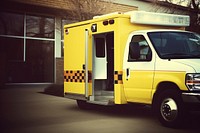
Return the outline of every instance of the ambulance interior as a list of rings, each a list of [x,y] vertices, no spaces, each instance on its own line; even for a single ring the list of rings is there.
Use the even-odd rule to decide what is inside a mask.
[[[94,95],[94,101],[104,101],[106,102],[114,98],[114,32],[108,32],[110,33],[105,33],[93,35],[93,59],[93,74],[92,78]]]

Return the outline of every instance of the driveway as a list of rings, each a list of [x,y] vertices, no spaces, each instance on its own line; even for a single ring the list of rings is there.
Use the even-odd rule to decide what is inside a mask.
[[[200,131],[200,112],[194,112],[188,117],[187,121],[184,126],[180,129],[175,129],[163,127],[156,119],[152,114],[151,109],[145,106],[131,106],[127,105],[119,106],[111,106],[107,107],[103,106],[94,106],[89,110],[81,110],[76,106],[76,101],[72,100],[59,96],[50,95],[46,93],[47,88],[55,89],[56,91],[56,86],[52,87],[48,85],[29,85],[25,86],[11,86],[1,89],[0,90],[0,132],[3,133],[152,133],[161,133],[191,133]]]

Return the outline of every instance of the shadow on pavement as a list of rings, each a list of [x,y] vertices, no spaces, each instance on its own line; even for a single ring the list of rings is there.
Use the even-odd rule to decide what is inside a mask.
[[[83,110],[79,109],[77,105],[75,104],[74,106],[70,106],[68,109],[75,111],[80,111],[91,113],[106,115],[117,117],[121,117],[128,118],[126,117],[144,119],[148,119],[152,120],[158,124],[160,123],[158,122],[156,122],[156,118],[152,111],[150,106],[139,105],[135,104],[127,105],[119,105],[109,106],[105,106],[90,104],[90,108],[86,110]],[[200,131],[200,127],[199,123],[200,119],[200,111],[196,112],[189,112],[191,113],[186,116],[185,115],[185,120],[180,128],[184,130],[187,130]],[[53,84],[54,85],[47,86],[42,93],[45,94],[62,97],[64,96],[63,85]]]
[[[40,93],[51,95],[62,97],[64,97],[64,89],[62,88],[64,88],[63,84],[54,84],[50,85],[45,88],[44,87],[44,92],[42,92]]]
[[[107,115],[109,116],[125,118],[141,119],[149,120],[147,121],[152,122],[156,124],[160,124],[160,126],[162,126],[157,119],[150,106],[140,105],[135,104],[121,105],[105,106],[97,105],[93,105],[91,104],[89,109],[86,110],[80,109],[75,105],[76,106],[71,106],[70,109],[76,111],[81,111],[90,113],[95,114]],[[194,131],[194,132],[198,131],[198,132],[200,131],[200,127],[199,123],[200,119],[200,112],[198,111],[196,112],[191,112],[186,116],[185,117],[185,121],[183,121],[183,124],[179,127],[176,129],[180,129],[188,131]]]

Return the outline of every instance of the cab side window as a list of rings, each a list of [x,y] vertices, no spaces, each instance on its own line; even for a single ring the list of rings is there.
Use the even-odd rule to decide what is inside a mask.
[[[129,53],[128,60],[129,62],[138,61],[151,61],[152,57],[152,53],[150,48],[147,42],[144,37],[145,36],[140,35],[136,35],[134,36],[133,36],[129,45]]]

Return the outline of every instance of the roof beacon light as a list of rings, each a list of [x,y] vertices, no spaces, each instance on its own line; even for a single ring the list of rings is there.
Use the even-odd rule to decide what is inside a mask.
[[[178,15],[172,14],[160,13],[156,13],[141,11],[135,11],[131,13],[131,23],[143,24],[156,25],[173,26],[189,26],[190,24],[190,17],[186,15]]]

